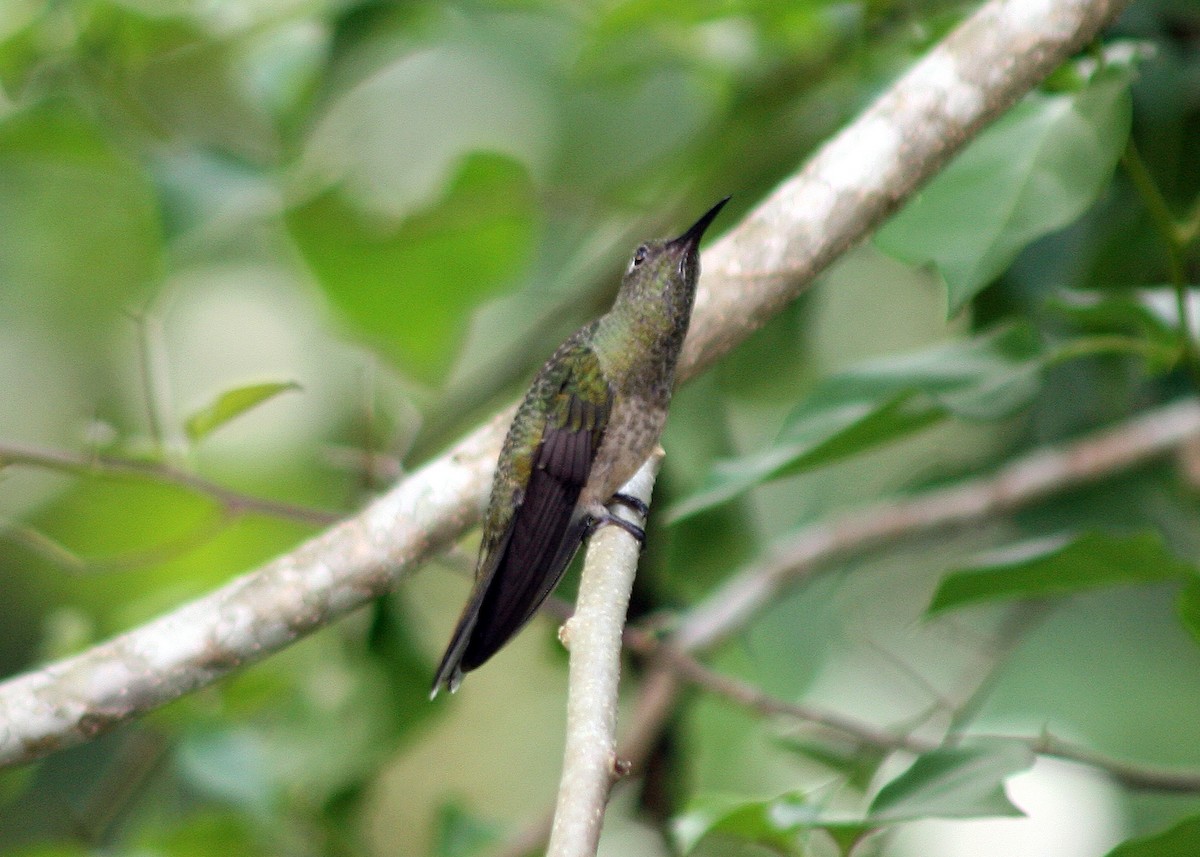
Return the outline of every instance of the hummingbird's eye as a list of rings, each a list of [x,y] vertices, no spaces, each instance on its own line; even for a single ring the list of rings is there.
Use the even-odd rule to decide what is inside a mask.
[[[633,266],[638,266],[644,262],[646,258],[648,250],[645,246],[640,246],[636,251],[633,260]]]

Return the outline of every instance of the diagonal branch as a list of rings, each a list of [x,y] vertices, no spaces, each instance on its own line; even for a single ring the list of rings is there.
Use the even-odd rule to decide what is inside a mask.
[[[693,377],[735,346],[810,285],[814,277],[847,248],[860,240],[929,178],[975,134],[1092,38],[1126,5],[1127,0],[990,0],[920,61],[847,129],[828,142],[798,174],[773,191],[742,223],[704,254],[702,278],[691,329],[680,366],[681,380]],[[88,739],[110,727],[214,681],[238,667],[268,655],[390,589],[476,522],[508,413],[493,419],[359,513],[270,563],[170,613],[82,653],[0,684],[0,764],[17,764]]]

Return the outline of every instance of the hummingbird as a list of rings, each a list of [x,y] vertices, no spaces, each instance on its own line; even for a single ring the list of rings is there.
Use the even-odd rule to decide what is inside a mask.
[[[726,196],[676,239],[645,242],[634,251],[611,310],[566,339],[537,373],[510,426],[496,465],[472,590],[435,675],[430,699],[444,686],[454,693],[466,672],[481,666],[521,629],[557,585],[583,539],[603,525],[620,525],[643,543],[646,533],[640,528],[606,509],[614,500],[646,513],[641,501],[617,493],[652,453],[663,430],[674,385],[676,365],[689,325],[700,270],[698,246],[706,230],[728,200]]]

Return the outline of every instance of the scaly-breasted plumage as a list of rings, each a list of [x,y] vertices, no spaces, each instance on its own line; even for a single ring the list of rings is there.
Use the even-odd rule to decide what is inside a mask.
[[[675,368],[689,324],[699,273],[699,243],[706,229],[728,199],[718,203],[677,239],[644,243],[632,257],[611,311],[568,337],[536,375],[511,424],[498,461],[483,530],[475,584],[435,676],[433,695],[443,686],[455,691],[464,673],[481,665],[521,628],[556,586],[583,538],[600,523],[619,523],[640,535],[640,531],[608,513],[605,506],[651,454],[663,429],[675,380]]]

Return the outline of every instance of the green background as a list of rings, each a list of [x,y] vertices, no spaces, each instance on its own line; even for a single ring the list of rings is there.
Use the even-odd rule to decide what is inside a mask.
[[[608,306],[628,255],[641,239],[676,234],[723,195],[734,195],[712,233],[726,230],[974,7],[930,0],[388,3],[353,0],[8,0],[0,8],[0,663],[4,676],[78,650],[167,610],[294,546],[318,527],[302,515],[236,513],[187,488],[88,468],[97,455],[186,471],[243,493],[338,515],[350,512],[514,397],[561,338]],[[1180,337],[1176,293],[1200,278],[1200,8],[1191,0],[1137,0],[1115,26],[977,140],[869,243],[846,254],[807,294],[676,397],[632,613],[670,618],[798,527],[855,505],[988,472],[1009,458],[1196,392],[1196,346]],[[0,775],[0,853],[22,855],[484,854],[544,814],[556,790],[564,712],[565,656],[542,618],[450,699],[426,700],[433,665],[465,595],[476,535],[387,598],[263,662],[79,749]],[[1200,767],[1200,682],[1197,483],[1186,467],[1165,459],[971,528],[903,542],[848,560],[781,598],[711,659],[716,667],[788,700],[810,700],[894,729],[952,725],[969,733],[1057,736],[1132,762]],[[1006,854],[1106,855],[1200,854],[1197,796],[1130,793],[1086,768],[1045,765],[1001,788],[1032,761],[1004,742],[891,760],[744,711],[703,692],[684,697],[644,781],[616,793],[607,821],[603,854],[828,854],[879,826],[854,854],[986,854],[981,844],[946,845],[931,819],[1033,811],[1044,838],[1019,846],[994,829],[979,835]],[[11,454],[17,444],[79,455],[78,465],[48,469]]]

